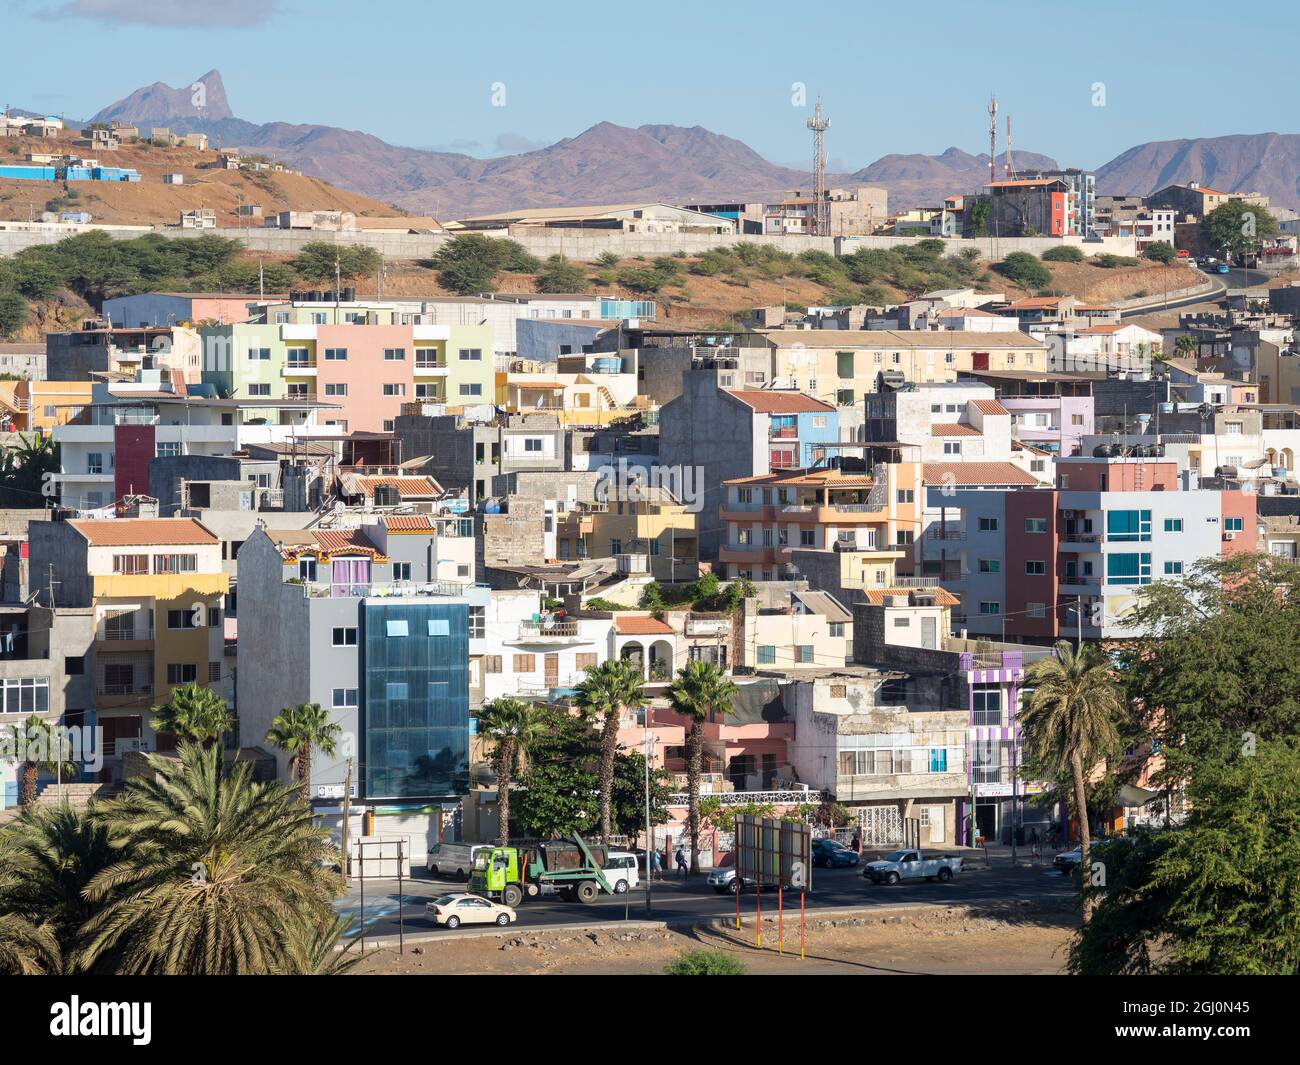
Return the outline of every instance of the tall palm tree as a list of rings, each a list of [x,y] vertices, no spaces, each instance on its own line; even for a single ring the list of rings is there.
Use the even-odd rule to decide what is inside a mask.
[[[340,725],[331,721],[328,713],[318,703],[303,703],[293,707],[286,707],[274,718],[266,735],[266,741],[280,748],[290,755],[290,779],[299,785],[304,803],[308,801],[310,793],[311,763],[314,750],[318,749],[327,756],[333,756],[337,749],[337,740],[342,731]]]
[[[156,731],[173,735],[182,741],[189,741],[205,747],[215,744],[223,734],[234,728],[235,720],[224,699],[211,689],[193,682],[172,688],[168,704],[154,707],[150,727]]]
[[[641,708],[646,702],[640,669],[628,659],[611,659],[587,669],[587,675],[577,687],[576,703],[585,716],[600,721],[600,751],[598,777],[601,839],[607,843],[611,832],[615,761],[618,747],[618,726],[623,713]]]
[[[85,889],[86,900],[101,907],[85,924],[77,963],[88,968],[107,955],[115,958],[115,971],[126,974],[209,975],[267,974],[286,963],[286,930],[303,921],[323,927],[334,915],[331,899],[338,879],[329,869],[339,860],[338,852],[293,789],[280,782],[253,783],[251,762],[236,762],[225,772],[221,750],[183,742],[176,758],[154,755],[149,759],[153,774],[130,781],[122,795],[97,805],[95,811],[115,842],[130,843],[131,853],[95,875]]]
[[[1026,670],[1025,684],[1033,689],[1019,718],[1024,731],[1026,754],[1061,777],[1068,771],[1073,777],[1074,805],[1081,832],[1081,869],[1086,877],[1090,869],[1090,829],[1086,799],[1085,773],[1101,760],[1114,754],[1118,746],[1123,703],[1111,664],[1094,644],[1085,644],[1076,651],[1067,641],[1056,644],[1054,657],[1037,660]],[[1083,916],[1086,922],[1091,914],[1091,899],[1085,892]]]
[[[523,765],[529,751],[541,734],[543,725],[539,710],[534,704],[510,697],[502,697],[484,705],[477,714],[478,731],[494,741],[493,766],[497,781],[499,829],[499,845],[505,847],[509,841],[509,808],[510,786]]]
[[[699,874],[698,851],[700,816],[700,781],[705,723],[731,712],[737,688],[720,667],[710,662],[692,661],[679,671],[669,690],[669,698],[675,711],[691,719],[691,729],[687,737],[688,825],[691,844],[690,866],[692,873]]]
[[[43,719],[33,714],[20,724],[10,726],[2,746],[4,760],[14,762],[21,766],[19,797],[20,807],[27,808],[35,804],[38,796],[38,779],[41,772],[53,773],[60,772],[70,780],[80,774],[80,765],[61,757],[66,751],[63,731],[57,724]]]
[[[0,872],[0,913],[14,915],[48,927],[62,956],[71,960],[79,943],[81,928],[96,909],[84,896],[85,887],[98,872],[124,857],[123,848],[114,846],[105,827],[91,816],[66,804],[56,807],[28,806],[3,832],[4,869]]]
[[[10,891],[22,883],[25,873],[23,862],[7,830],[0,837],[0,975],[32,975],[58,973],[61,969],[61,955],[58,942],[49,923],[33,918],[10,904],[6,897]]]
[[[273,967],[274,974],[299,976],[320,975],[340,975],[354,967],[361,959],[361,955],[349,952],[358,939],[351,939],[342,950],[337,949],[340,940],[344,939],[355,923],[355,918],[335,915],[321,925],[299,922],[287,930],[283,959]]]

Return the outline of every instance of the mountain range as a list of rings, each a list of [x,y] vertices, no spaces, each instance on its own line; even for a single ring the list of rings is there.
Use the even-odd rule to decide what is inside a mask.
[[[740,200],[762,199],[811,184],[810,172],[771,163],[741,141],[698,127],[651,124],[631,128],[604,122],[541,149],[486,160],[463,154],[392,145],[368,133],[319,124],[250,123],[233,115],[219,71],[212,70],[189,87],[146,86],[100,111],[90,121],[166,125],[178,132],[204,132],[218,145],[257,150],[324,180],[417,213],[452,218],[524,207],[645,201]],[[1227,191],[1261,191],[1283,206],[1300,209],[1300,135],[1271,133],[1145,143],[1131,148],[1097,170],[1099,193],[1146,194],[1173,182],[1197,181]],[[940,201],[944,196],[973,191],[986,179],[990,159],[952,147],[937,155],[888,155],[853,173],[828,175],[830,185],[874,184],[888,189],[891,212]],[[1056,166],[1051,157],[1017,150],[1012,158],[1018,170]]]

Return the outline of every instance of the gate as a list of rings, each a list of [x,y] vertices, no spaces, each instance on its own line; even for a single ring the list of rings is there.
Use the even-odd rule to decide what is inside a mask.
[[[857,811],[858,824],[861,830],[861,840],[863,848],[870,847],[893,846],[901,843],[903,838],[903,826],[901,814],[897,806],[890,805],[860,807]]]

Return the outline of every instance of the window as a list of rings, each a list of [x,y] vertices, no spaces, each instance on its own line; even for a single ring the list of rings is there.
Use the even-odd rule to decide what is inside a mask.
[[[10,678],[3,679],[3,693],[0,699],[0,713],[17,714],[44,713],[49,710],[49,678]],[[106,688],[111,688],[106,671]],[[130,686],[129,676],[126,684]]]
[[[354,627],[335,627],[332,631],[332,642],[333,646],[357,646],[357,629]]]
[[[1045,575],[1045,561],[1041,560],[1026,560],[1025,565],[1025,571],[1026,575]]]
[[[84,656],[72,656],[70,657],[65,657],[65,673],[70,676],[79,676],[84,674]]]
[[[248,350],[248,358],[252,361],[270,361],[270,348],[250,348]]]
[[[412,565],[410,562],[395,562],[392,567],[393,569],[393,579],[399,581],[411,581]]]
[[[485,637],[485,608],[481,606],[470,606],[468,619],[469,627],[469,635],[470,639]]]
[[[400,397],[406,395],[406,387],[404,383],[383,383],[383,395],[387,397]]]
[[[384,419],[383,424],[382,431],[386,433],[390,433],[394,431],[395,423],[393,419]]]
[[[757,663],[761,665],[775,664],[775,645],[759,645],[757,648]]]
[[[980,532],[995,532],[999,530],[999,519],[995,517],[980,517],[978,521],[978,527]]]
[[[387,682],[385,686],[385,698],[391,701],[403,701],[409,699],[409,685],[405,682]]]
[[[450,628],[449,621],[445,619],[427,619],[427,634],[429,637],[450,636]]]
[[[324,355],[326,361],[346,361],[348,357],[347,348],[326,348]]]
[[[197,665],[190,663],[169,663],[167,667],[167,684],[172,685],[195,683],[197,679]]]
[[[930,748],[928,753],[929,761],[929,772],[934,773],[947,773],[947,755],[948,753],[946,748]],[[922,810],[927,810],[928,808],[922,806]]]
[[[536,668],[535,661],[535,655],[531,654],[516,654],[513,656],[515,673],[534,673]]]
[[[910,624],[911,618],[907,616],[898,616],[893,619],[894,627],[903,628],[905,627],[910,628]]]
[[[249,383],[248,390],[250,397],[270,397],[271,393],[269,383]]]
[[[961,455],[961,446],[960,442],[949,441],[944,443],[944,455]]]
[[[91,474],[103,474],[103,453],[95,452],[87,454],[87,472]]]
[[[407,619],[386,619],[386,637],[405,637],[409,635],[409,625]]]
[[[842,379],[851,379],[855,376],[854,363],[854,352],[837,352],[837,376]]]
[[[135,555],[113,555],[113,570],[114,574],[131,575],[144,574],[148,572],[148,556],[143,554]]]
[[[584,671],[597,665],[597,655],[594,653],[579,653],[575,655],[575,665],[577,670]]]
[[[1243,530],[1243,519],[1240,517],[1228,517],[1224,519],[1224,530],[1230,532],[1239,532]]]
[[[156,457],[175,457],[181,455],[181,446],[180,442],[159,442],[156,446]]]
[[[482,361],[482,350],[477,348],[461,348],[458,353],[459,361]]]
[[[523,449],[525,453],[533,453],[540,454],[543,449],[543,440],[540,438],[525,438],[523,441]]]
[[[486,655],[483,659],[485,673],[498,674],[502,673],[502,656],[498,655]]]
[[[1033,618],[1045,618],[1045,604],[1038,602],[1026,602],[1026,616]]]
[[[480,397],[482,394],[482,387],[481,383],[463,383],[459,385],[459,395],[463,397]]]
[[[299,559],[298,566],[298,576],[300,580],[307,582],[314,582],[317,577],[317,559],[313,557],[305,557]]]
[[[196,612],[186,609],[173,609],[167,611],[167,628],[173,630],[194,629],[199,627]]]
[[[210,684],[221,681],[221,672],[222,664],[219,660],[214,662],[209,662],[207,679]]]
[[[976,685],[972,692],[973,724],[977,726],[1002,726],[1002,689],[995,685]]]
[[[896,499],[899,504],[909,504],[914,502],[914,490],[908,489],[898,489],[896,495]]]
[[[1151,510],[1119,510],[1107,512],[1107,539],[1116,542],[1126,542],[1147,541],[1151,540]]]
[[[287,398],[292,399],[307,399],[309,395],[309,390],[308,385],[304,382],[289,382],[286,387],[287,389]]]
[[[1025,532],[1032,534],[1042,534],[1047,532],[1047,518],[1025,518]]]
[[[168,574],[191,573],[197,571],[197,556],[193,554],[169,554],[165,555],[154,555],[154,574]]]
[[[815,546],[815,530],[811,529],[800,529],[800,546]]]
[[[897,529],[896,532],[896,546],[908,546],[914,543],[914,530]]]
[[[328,397],[341,397],[348,395],[348,387],[347,383],[336,383],[326,382],[324,388],[324,394]]]
[[[814,660],[814,649],[813,645],[797,645],[796,662],[803,664],[811,664]]]
[[[310,358],[308,349],[304,348],[293,347],[287,349],[286,356],[287,367],[291,369],[310,366]]]
[[[1180,576],[1183,572],[1183,561],[1166,561],[1164,564],[1164,574],[1168,576]]]
[[[999,559],[978,559],[978,572],[985,573],[995,574],[1000,572],[1001,563]]]
[[[333,688],[332,693],[332,706],[337,709],[354,708],[359,707],[358,688]]]
[[[829,626],[829,635],[833,638],[843,638],[845,634],[844,627],[844,623],[840,622],[831,622]]]
[[[1000,603],[996,601],[981,601],[978,608],[981,615],[988,616],[997,616],[1000,612]]]
[[[1106,555],[1107,583],[1118,585],[1132,585],[1149,584],[1151,580],[1151,555],[1147,553],[1115,553]]]
[[[1164,519],[1163,526],[1165,532],[1183,532],[1183,519]]]
[[[383,357],[385,361],[405,361],[406,353],[405,348],[384,348]]]

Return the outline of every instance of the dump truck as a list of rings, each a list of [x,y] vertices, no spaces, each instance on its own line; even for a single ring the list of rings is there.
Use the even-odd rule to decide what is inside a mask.
[[[614,888],[603,870],[608,857],[607,848],[602,845],[588,845],[579,837],[544,841],[520,846],[486,848],[476,853],[469,883],[469,891],[490,898],[498,898],[507,906],[516,907],[525,899],[553,893],[569,900],[590,903],[602,892],[613,894]]]

